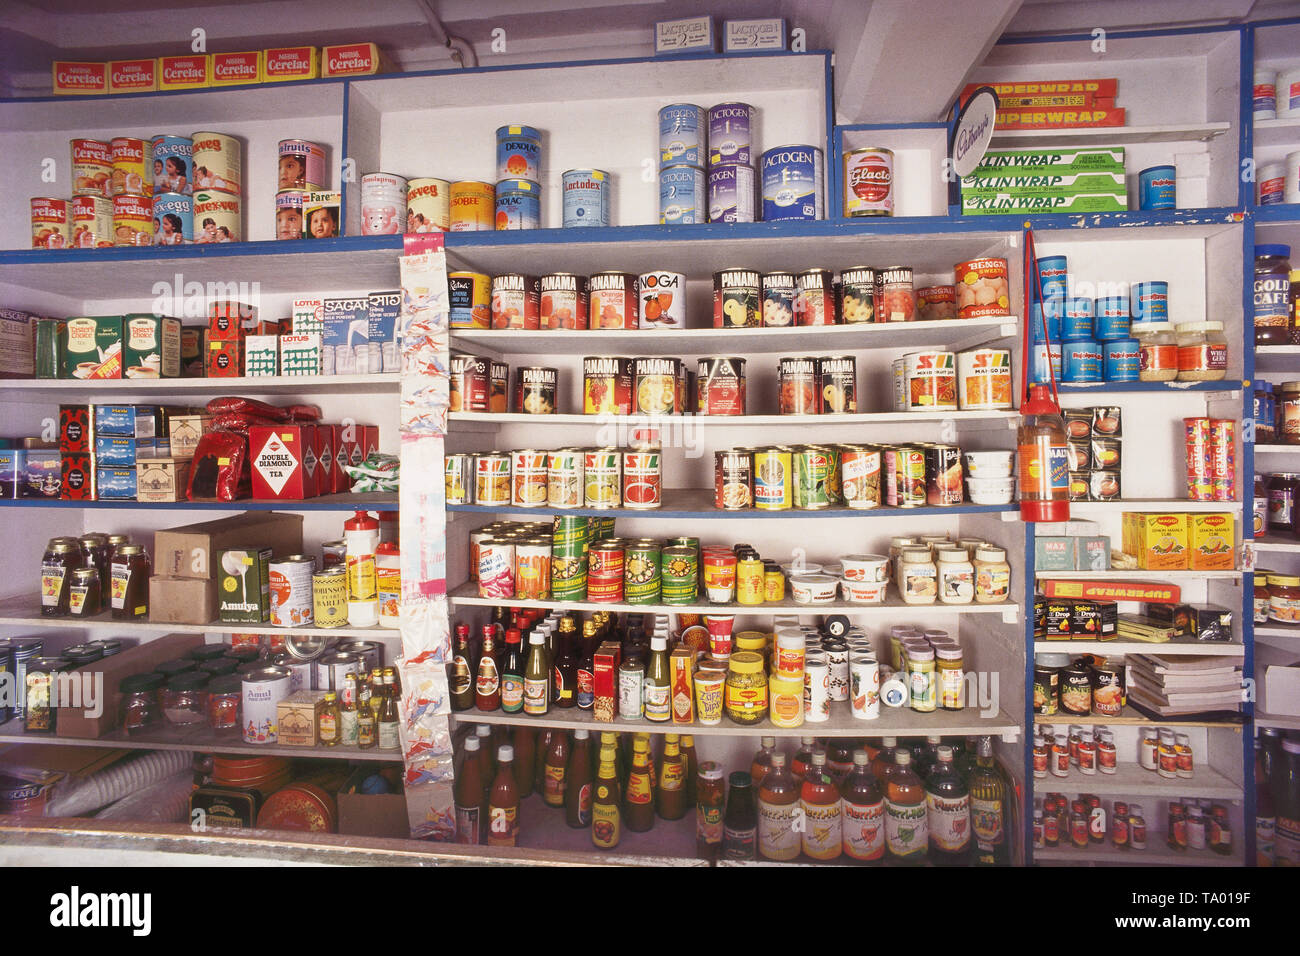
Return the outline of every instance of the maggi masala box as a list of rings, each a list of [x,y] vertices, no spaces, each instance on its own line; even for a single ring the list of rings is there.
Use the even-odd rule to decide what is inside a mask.
[[[210,57],[206,54],[188,54],[179,56],[165,56],[159,58],[158,89],[162,91],[170,91],[205,88],[210,85]]]
[[[144,92],[153,92],[157,90],[158,62],[156,58],[111,61],[108,65],[109,70],[108,81],[109,85],[108,92],[112,94],[120,94]]]
[[[101,62],[54,61],[52,65],[52,92],[57,95],[71,95],[104,94],[108,92],[109,64]]]
[[[313,46],[298,46],[300,47],[270,48],[264,51],[262,67],[262,77],[264,83],[315,79],[319,77],[319,62],[317,49]]]

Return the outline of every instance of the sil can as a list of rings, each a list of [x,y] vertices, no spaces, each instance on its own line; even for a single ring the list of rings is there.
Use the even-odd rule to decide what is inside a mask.
[[[307,555],[292,555],[282,559],[272,561],[269,566],[270,593],[271,599],[270,620],[272,625],[280,627],[293,627],[313,624],[313,577],[315,570],[315,558]]]
[[[346,569],[340,564],[336,564],[312,575],[312,595],[314,626],[321,628],[330,628],[344,626],[348,623]]]
[[[541,507],[546,505],[548,497],[548,452],[529,449],[513,451],[511,473],[513,506],[523,508]]]
[[[657,508],[662,504],[662,466],[661,453],[657,451],[623,452],[623,487],[622,502],[624,507],[637,510],[645,510]]]
[[[564,171],[561,176],[563,193],[562,216],[562,227],[610,226],[610,178],[608,172],[597,169],[574,169]]]
[[[621,501],[622,481],[621,458],[620,452],[615,448],[602,448],[584,452],[584,490],[585,506],[589,508],[617,508]]]
[[[548,453],[548,506],[554,508],[580,508],[584,502],[584,453],[574,449],[561,449]]]
[[[509,505],[511,500],[511,456],[501,453],[488,453],[474,456],[474,502],[481,505]]]

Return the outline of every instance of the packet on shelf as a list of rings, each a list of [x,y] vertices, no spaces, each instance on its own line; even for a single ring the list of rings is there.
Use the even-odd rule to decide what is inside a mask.
[[[1189,530],[1188,515],[1181,513],[1141,513],[1125,512],[1123,516],[1123,552],[1137,557],[1139,568],[1143,570],[1189,570]]]

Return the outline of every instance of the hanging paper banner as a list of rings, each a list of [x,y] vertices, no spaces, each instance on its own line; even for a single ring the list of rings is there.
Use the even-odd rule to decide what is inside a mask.
[[[402,712],[404,718],[399,727],[404,764],[404,783],[412,838],[450,842],[455,836],[453,796],[454,774],[449,720],[450,702],[444,665],[440,664],[404,664],[400,666],[402,689]]]

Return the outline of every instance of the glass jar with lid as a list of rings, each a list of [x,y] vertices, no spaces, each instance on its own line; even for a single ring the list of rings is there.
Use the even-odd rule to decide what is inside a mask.
[[[151,567],[148,555],[143,546],[126,544],[116,548],[111,565],[111,596],[112,618],[116,620],[144,620],[148,615],[149,579],[151,575]]]
[[[1290,344],[1292,324],[1291,318],[1290,247],[1283,244],[1260,244],[1255,247],[1253,287],[1254,315],[1254,342],[1256,346]]]
[[[1177,379],[1179,373],[1177,340],[1172,323],[1167,322],[1133,323],[1132,332],[1139,344],[1139,381],[1171,381]]]
[[[940,548],[937,554],[937,568],[939,600],[945,604],[968,604],[974,600],[974,567],[964,548]]]
[[[56,729],[57,710],[54,692],[59,673],[68,670],[68,664],[59,657],[39,657],[28,662],[25,673],[24,722],[24,733],[54,733]]]
[[[1269,476],[1267,489],[1268,499],[1267,524],[1270,533],[1291,534],[1294,530],[1295,522],[1297,481],[1300,480],[1300,475],[1289,473],[1277,473]]]
[[[1009,598],[1010,589],[1011,569],[1006,559],[1005,549],[990,546],[977,549],[974,563],[975,581],[975,599],[977,603],[984,604],[1005,602]]]
[[[900,567],[899,590],[904,602],[910,605],[926,605],[935,603],[937,596],[937,568],[927,547],[912,547],[904,550],[900,557]]]
[[[964,706],[964,656],[960,647],[954,643],[934,645],[934,650],[936,661],[939,704],[943,710],[961,710]]]
[[[1276,429],[1278,417],[1277,399],[1272,382],[1261,380],[1255,380],[1252,398],[1252,415],[1255,431],[1255,439],[1257,443],[1273,443],[1276,439]]]
[[[102,612],[101,579],[98,569],[90,567],[83,567],[74,571],[69,596],[69,611],[72,616],[81,617],[92,617]]]
[[[1257,567],[1254,572],[1253,599],[1253,619],[1256,624],[1268,623],[1271,598],[1269,588],[1269,576],[1275,572]]]
[[[1300,576],[1273,574],[1268,577],[1270,598],[1269,615],[1270,620],[1289,624],[1300,623]]]
[[[907,536],[896,536],[891,539],[889,550],[889,569],[895,581],[901,581],[901,555],[906,548],[913,547],[920,543],[918,538]]]
[[[63,538],[53,538],[48,543],[41,562],[41,617],[64,617],[70,614],[70,597],[75,571],[83,566],[81,552],[75,539]]]
[[[742,724],[753,724],[765,719],[768,711],[768,685],[761,654],[750,651],[738,651],[730,655],[725,683],[725,711],[732,721]]]
[[[129,733],[150,729],[161,723],[162,717],[161,691],[166,680],[165,675],[150,672],[139,674],[128,675],[121,680],[119,687],[122,697],[120,707],[120,718],[123,728]]]
[[[1281,383],[1275,403],[1276,424],[1274,440],[1286,444],[1300,444],[1300,382],[1293,381]]]
[[[1228,344],[1223,332],[1223,323],[1214,321],[1178,324],[1176,328],[1178,355],[1178,381],[1216,381],[1226,378],[1228,359]]]
[[[231,673],[223,675],[213,676],[207,685],[208,698],[207,707],[208,726],[215,731],[232,733],[240,731],[240,707],[242,695],[242,677]]]
[[[162,694],[164,717],[169,724],[181,726],[203,723],[207,721],[208,694],[206,689],[209,679],[207,674],[191,670],[176,674],[168,679]]]
[[[927,643],[917,642],[907,647],[906,661],[911,707],[915,712],[934,712],[938,706],[938,685],[935,650]]]

